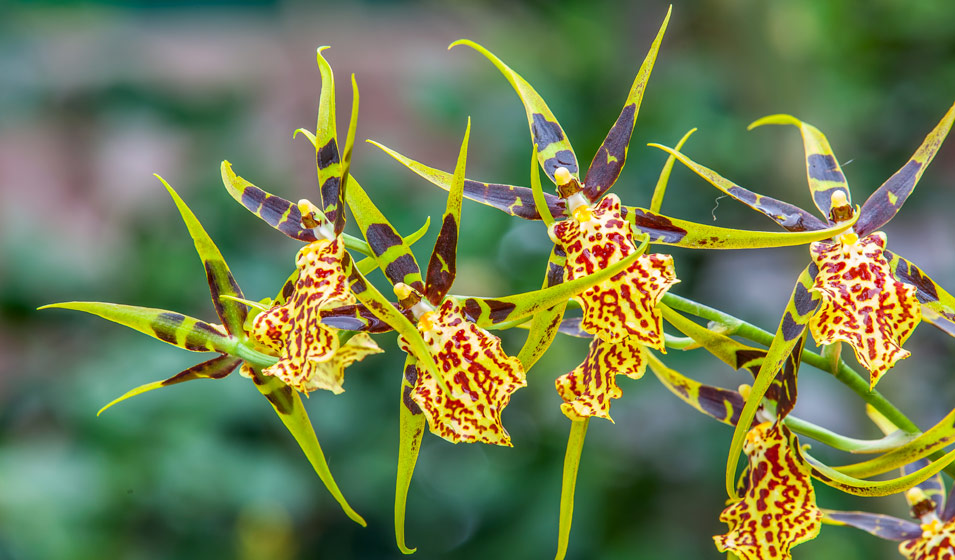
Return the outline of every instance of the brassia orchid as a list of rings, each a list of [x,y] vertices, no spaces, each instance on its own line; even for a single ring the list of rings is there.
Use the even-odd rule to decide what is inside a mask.
[[[672,149],[653,144],[674,156],[721,191],[769,217],[789,231],[821,230],[834,224],[856,222],[846,232],[828,241],[815,242],[810,248],[813,261],[801,274],[773,342],[743,414],[744,423],[752,419],[759,402],[783,361],[804,338],[808,327],[817,343],[824,345],[845,341],[851,345],[860,363],[870,371],[870,388],[874,386],[896,361],[910,355],[900,347],[920,320],[924,308],[926,318],[955,337],[955,299],[912,263],[885,250],[885,234],[876,230],[891,220],[914,189],[922,174],[937,152],[955,120],[954,104],[907,163],[871,195],[860,209],[852,209],[847,181],[826,138],[817,128],[788,115],[775,115],[756,120],[749,128],[767,124],[791,124],[799,127],[803,137],[809,186],[816,206],[825,217],[826,223],[795,206],[746,190]],[[737,427],[731,446],[726,475],[727,489],[731,488],[744,432],[743,428]]]
[[[946,500],[945,485],[940,475],[935,475],[905,492],[911,515],[917,521],[904,520],[892,516],[861,511],[845,511],[823,510],[825,523],[855,527],[883,539],[899,542],[899,552],[909,560],[955,560],[955,497],[950,493]],[[873,410],[868,409],[869,416],[885,432],[891,432],[897,427]],[[924,459],[902,468],[902,473],[923,467],[928,462]]]
[[[792,398],[784,393],[771,393],[758,413],[759,421],[746,424],[743,450],[750,463],[733,489],[730,504],[719,517],[729,525],[728,533],[714,537],[717,548],[746,560],[789,559],[791,548],[818,535],[823,522],[823,511],[818,507],[810,478],[815,478],[842,491],[863,496],[880,496],[902,492],[932,483],[939,471],[955,460],[955,450],[932,463],[921,459],[955,438],[951,421],[955,411],[926,433],[900,446],[892,447],[893,438],[868,442],[844,437],[784,413],[792,406],[772,400]],[[739,425],[750,387],[746,385],[735,391],[702,384],[667,367],[651,354],[649,365],[656,377],[674,394],[697,410],[729,425]],[[706,329],[669,309],[664,310],[667,320],[716,356],[733,367],[750,370],[755,376],[767,353]],[[881,455],[864,463],[835,467],[826,465],[811,456],[798,442],[792,430],[845,450],[860,453],[876,453],[890,449]],[[911,463],[913,467],[903,471],[903,475],[890,480],[872,481],[854,476],[850,472],[868,478]]]
[[[205,268],[213,303],[221,324],[213,324],[172,311],[100,302],[72,302],[48,305],[43,308],[59,308],[83,311],[126,326],[178,347],[197,352],[218,352],[219,356],[187,369],[166,380],[145,384],[126,393],[103,407],[98,414],[119,402],[151,390],[197,379],[221,379],[233,372],[240,364],[260,392],[264,395],[305,454],[320,478],[348,516],[361,525],[366,526],[364,519],[348,504],[334,480],[298,392],[281,378],[264,374],[265,370],[277,366],[283,358],[277,357],[281,349],[259,343],[254,331],[249,332],[246,327],[249,317],[241,291],[220,252],[190,209],[174,190],[163,181],[181,214]]]
[[[400,333],[399,345],[408,353],[401,390],[400,409],[401,419],[398,474],[396,489],[396,539],[402,552],[411,553],[404,540],[404,512],[407,494],[426,420],[431,432],[451,442],[478,442],[510,446],[510,438],[501,421],[501,413],[515,390],[526,385],[524,361],[503,353],[499,338],[489,333],[486,328],[522,320],[567,300],[577,292],[588,289],[619,273],[636,260],[636,252],[607,267],[582,275],[574,280],[535,292],[502,298],[459,298],[447,296],[456,273],[456,254],[470,125],[469,121],[456,166],[441,227],[424,279],[412,252],[380,211],[357,184],[348,192],[348,203],[381,269],[392,284],[400,306],[414,320],[415,330],[408,331],[406,315],[381,312],[394,309],[384,304],[369,308],[385,322],[394,321],[393,327]],[[423,342],[427,353],[416,351],[415,340]]]
[[[463,39],[450,46],[467,45],[487,57],[509,81],[524,104],[536,158],[541,168],[556,186],[558,197],[541,191],[537,171],[532,169],[531,188],[464,180],[464,196],[522,218],[544,221],[554,245],[543,286],[552,286],[607,267],[637,250],[636,238],[682,247],[721,249],[787,246],[812,242],[844,231],[849,225],[837,224],[826,232],[777,234],[719,228],[666,217],[658,213],[673,158],[661,175],[651,209],[624,206],[616,195],[606,194],[619,177],[627,158],[628,147],[642,100],[669,18],[669,11],[631,87],[622,110],[593,159],[581,183],[576,154],[554,114],[527,81],[481,45]],[[580,365],[556,380],[556,388],[563,401],[560,409],[573,421],[567,451],[557,558],[565,555],[570,526],[574,481],[589,417],[609,418],[610,401],[622,395],[615,375],[640,378],[646,367],[646,347],[664,351],[661,318],[655,307],[670,287],[677,282],[672,256],[661,254],[640,254],[636,262],[624,273],[573,297],[583,306],[582,328],[594,336],[588,355]],[[562,303],[533,318],[528,339],[519,356],[528,369],[541,356],[556,335],[566,304]],[[451,189],[451,175],[419,163],[379,144],[375,144],[414,172],[444,189]]]
[[[316,56],[322,83],[315,131],[297,129],[314,146],[319,190],[317,201],[290,201],[265,191],[235,173],[227,160],[220,165],[224,185],[233,198],[272,227],[301,243],[293,272],[274,299],[246,300],[217,247],[178,194],[166,184],[202,259],[219,324],[170,311],[117,304],[80,301],[47,305],[92,313],[190,351],[215,352],[216,356],[169,378],[132,389],[101,409],[148,391],[195,379],[221,379],[237,369],[266,397],[331,494],[350,518],[365,525],[335,484],[300,394],[344,393],[346,367],[382,350],[370,335],[394,330],[405,360],[396,388],[399,411],[394,511],[395,539],[401,553],[413,553],[404,540],[407,498],[425,429],[448,442],[514,446],[503,416],[515,391],[528,385],[528,373],[560,333],[592,339],[583,362],[553,379],[563,414],[572,421],[563,466],[556,558],[567,555],[581,451],[591,417],[610,419],[610,402],[623,396],[617,375],[639,380],[649,366],[655,377],[685,404],[735,429],[726,468],[728,502],[719,517],[729,527],[713,541],[732,560],[790,560],[792,548],[817,536],[824,524],[849,525],[901,543],[899,550],[909,560],[955,558],[955,498],[945,499],[941,470],[955,476],[955,409],[923,431],[874,388],[887,371],[910,353],[901,347],[923,318],[955,337],[955,299],[913,264],[887,250],[883,227],[908,198],[955,121],[954,104],[911,159],[860,207],[853,207],[845,177],[823,133],[788,114],[765,117],[750,125],[792,124],[801,130],[810,190],[823,219],[792,205],[745,190],[679,152],[695,128],[672,149],[653,144],[669,153],[647,208],[626,205],[609,191],[623,171],[640,106],[669,20],[668,12],[629,90],[622,110],[581,178],[577,156],[555,115],[527,81],[485,48],[469,40],[456,41],[483,54],[508,79],[524,106],[533,146],[529,187],[475,181],[465,178],[471,121],[467,125],[453,173],[431,168],[376,143],[414,173],[447,191],[446,206],[426,270],[422,271],[410,247],[424,235],[430,223],[406,237],[399,234],[351,172],[359,99],[354,74],[351,118],[343,149],[336,128],[334,75],[320,47]],[[678,281],[673,256],[647,251],[650,243],[696,249],[757,249],[808,244],[812,261],[800,275],[775,334],[669,291]],[[465,197],[524,219],[542,221],[553,244],[540,290],[498,298],[453,294],[462,206]],[[747,231],[693,223],[660,212],[672,168],[678,159],[717,188],[775,220],[786,232]],[[793,415],[803,363],[830,373],[864,400],[885,437],[867,440],[848,437]],[[667,349],[702,350],[751,378],[735,390],[706,385],[669,368],[660,359]],[[875,497],[905,493],[917,523],[864,512],[838,512],[818,506],[815,481],[856,496]],[[799,438],[870,458],[834,466],[817,459]],[[492,330],[525,327],[529,335],[516,355],[509,354]],[[847,342],[869,374],[866,380],[840,358],[840,343]],[[366,278],[378,269],[390,284],[388,297]],[[362,237],[346,234],[346,206]],[[556,186],[556,195],[542,191],[540,169]],[[804,348],[809,332],[822,349],[820,354]],[[748,460],[741,477],[736,474],[741,452]],[[683,334],[680,338],[664,332],[664,323]]]

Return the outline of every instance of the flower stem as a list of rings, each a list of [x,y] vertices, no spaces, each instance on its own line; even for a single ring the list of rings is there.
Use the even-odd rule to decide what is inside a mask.
[[[740,336],[768,347],[772,343],[773,334],[747,322],[721,311],[671,293],[666,293],[662,302],[674,309],[718,323],[726,329],[724,334]],[[867,381],[858,373],[841,360],[838,369],[833,376],[852,390],[875,408],[899,428],[908,433],[921,433],[920,429],[897,408],[877,391],[871,390]],[[830,364],[827,358],[815,352],[804,350],[801,356],[801,360],[823,371],[830,371]]]

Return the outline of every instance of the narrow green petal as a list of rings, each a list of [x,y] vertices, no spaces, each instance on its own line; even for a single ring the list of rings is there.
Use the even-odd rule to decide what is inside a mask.
[[[751,208],[765,215],[787,230],[795,232],[824,229],[827,223],[814,215],[794,205],[766,196],[760,195],[742,187],[723,177],[714,171],[697,163],[678,151],[659,144],[651,143],[649,146],[658,148],[670,154],[693,171],[699,176],[724,193]]]
[[[725,481],[728,494],[731,498],[736,496],[735,486],[736,470],[746,434],[750,428],[757,410],[763,398],[779,372],[794,350],[804,342],[809,320],[819,305],[819,296],[810,290],[813,281],[808,266],[800,275],[776,333],[757,375],[735,429],[728,456]]]
[[[425,416],[410,396],[417,374],[414,356],[408,356],[405,362],[399,404],[399,445],[397,475],[395,497],[395,531],[397,546],[403,554],[413,554],[416,549],[407,547],[405,540],[405,524],[407,496],[420,448],[425,426]]]
[[[797,450],[809,464],[815,478],[832,487],[850,494],[868,497],[876,497],[902,493],[935,475],[955,460],[955,450],[951,451],[935,461],[918,470],[903,476],[883,481],[870,481],[848,476],[826,465],[809,455],[805,450]]]
[[[710,416],[719,421],[729,425],[736,425],[744,403],[742,396],[737,392],[702,384],[681,374],[666,366],[652,353],[648,351],[649,365],[650,369],[666,388],[679,398],[700,412]]]
[[[221,174],[224,185],[231,196],[248,210],[279,231],[292,238],[305,242],[315,241],[316,237],[312,230],[304,228],[301,223],[302,216],[297,206],[284,198],[270,194],[235,174],[229,161],[223,161],[221,165]]]
[[[281,420],[303,451],[321,480],[349,518],[364,527],[368,524],[348,503],[342,494],[332,476],[320,445],[299,394],[276,377],[263,375],[260,371],[253,370],[256,388],[266,397]]]
[[[334,232],[339,235],[344,231],[345,223],[345,215],[344,210],[346,202],[346,196],[345,194],[348,180],[350,176],[350,167],[354,144],[358,115],[360,97],[356,79],[353,73],[351,79],[353,94],[353,99],[351,115],[346,139],[345,150],[343,154],[343,166],[341,183],[335,208],[342,209],[336,213],[335,218]]]
[[[322,201],[322,209],[328,220],[336,225],[336,233],[339,219],[344,228],[344,217],[341,212],[342,208],[339,201],[342,196],[343,166],[338,145],[336,123],[335,100],[335,85],[333,71],[321,52],[330,47],[324,46],[317,50],[316,57],[322,80],[316,129],[316,166]]]
[[[837,471],[850,476],[866,478],[887,472],[919,460],[945,447],[955,441],[955,410],[953,410],[935,425],[904,445],[869,460],[833,468]]]
[[[690,222],[657,214],[639,207],[626,207],[626,219],[642,232],[649,234],[651,243],[657,243],[695,249],[745,249],[779,247],[802,245],[830,238],[849,229],[859,217],[859,212],[855,213],[851,219],[824,229],[793,232],[771,232],[731,229]]]
[[[359,274],[356,269],[349,277],[351,291],[360,302],[365,305],[372,314],[389,325],[409,343],[414,357],[419,365],[423,364],[445,392],[448,390],[443,376],[439,375],[433,358],[415,325],[410,322],[392,303],[379,292],[375,286]]]
[[[349,187],[346,193],[348,204],[378,264],[392,284],[405,283],[423,295],[425,290],[419,267],[408,245],[374,204],[354,177],[349,177]]]
[[[868,198],[862,207],[860,219],[856,231],[861,238],[879,229],[893,218],[913,191],[924,171],[932,161],[955,121],[955,105],[954,103],[935,128],[929,134],[908,162]]]
[[[672,152],[668,157],[662,170],[652,196],[650,207],[650,211],[654,213],[659,213],[660,211],[667,186],[675,161],[676,157]],[[692,128],[682,137],[675,147],[675,151],[679,151],[692,134],[696,132],[698,128]]]
[[[560,328],[567,303],[566,301],[534,314],[530,324],[527,338],[518,355],[525,372],[529,371],[536,362],[549,347]],[[547,272],[543,284],[544,288],[560,284],[563,280],[563,272],[566,255],[561,246],[556,246],[552,249],[547,266]],[[536,166],[533,172],[537,173]]]
[[[555,560],[560,560],[564,558],[568,548],[573,512],[575,487],[581,454],[590,418],[586,417],[582,420],[572,421],[564,462],[561,492],[558,537],[558,547]]]
[[[538,153],[536,143],[532,153],[530,177],[532,193],[536,210],[547,227],[549,228],[555,221],[549,207],[542,188],[539,175],[539,171],[537,163]]]
[[[768,124],[783,125],[793,125],[800,129],[804,144],[808,182],[814,203],[823,215],[828,218],[832,207],[831,198],[835,192],[840,191],[845,195],[845,199],[851,206],[851,197],[847,182],[839,164],[834,155],[830,145],[824,134],[815,127],[790,115],[782,114],[777,114],[761,118],[749,125],[748,130]]]
[[[469,40],[459,40],[449,45],[449,50],[458,45],[466,45],[484,55],[502,73],[518,94],[525,108],[533,144],[538,145],[540,165],[551,180],[554,181],[554,170],[564,166],[579,182],[579,166],[572,147],[556,118],[539,95],[527,81],[481,45]]]
[[[526,187],[480,182],[465,178],[464,187],[464,197],[497,209],[510,215],[529,220],[539,220],[543,218],[536,208],[534,196],[532,190]],[[378,147],[407,168],[431,183],[445,190],[450,190],[452,181],[452,174],[430,167],[409,158],[379,143],[369,140],[368,142]],[[545,192],[543,196],[552,215],[566,216],[565,201],[554,195]]]
[[[75,310],[85,312],[125,326],[167,343],[187,350],[200,352],[212,351],[234,355],[239,339],[226,333],[221,327],[175,312],[159,309],[100,302],[67,302],[47,305],[38,309],[57,308]]]
[[[437,306],[442,301],[453,283],[456,272],[456,253],[460,228],[461,212],[470,126],[469,118],[457,161],[451,187],[448,193],[446,210],[442,218],[442,225],[430,258],[425,284],[426,290],[425,295],[432,305]]]
[[[245,306],[229,298],[244,298],[242,292],[231,273],[221,253],[194,214],[173,188],[160,175],[155,175],[163,184],[173,199],[181,215],[194,242],[198,254],[204,265],[213,303],[218,316],[228,332],[243,341],[246,337],[243,325],[247,314]]]
[[[130,398],[158,388],[166,387],[187,381],[198,379],[220,379],[226,377],[241,363],[241,359],[226,355],[222,355],[207,361],[193,366],[167,379],[142,385],[129,391],[105,405],[97,412],[97,416],[116,404]]]
[[[658,53],[660,45],[667,27],[672,10],[671,6],[629,91],[623,109],[595,155],[587,171],[584,181],[584,194],[590,201],[597,201],[612,187],[624,167],[633,130],[639,112],[646,87]]]

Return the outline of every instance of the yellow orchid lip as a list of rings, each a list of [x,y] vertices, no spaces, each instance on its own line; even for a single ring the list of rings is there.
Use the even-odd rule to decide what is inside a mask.
[[[504,353],[500,339],[467,319],[461,306],[454,299],[448,298],[436,309],[423,313],[418,319],[418,329],[449,391],[442,390],[438,381],[424,368],[417,368],[417,377],[409,395],[425,415],[431,432],[453,443],[474,442],[511,446],[510,437],[502,423],[501,414],[509,402],[512,393],[526,384],[524,369],[519,360]],[[400,347],[410,354],[410,348],[406,340],[399,336]]]

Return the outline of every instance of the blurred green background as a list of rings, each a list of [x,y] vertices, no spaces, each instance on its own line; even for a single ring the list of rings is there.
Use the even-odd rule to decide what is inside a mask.
[[[298,1],[46,2],[0,2],[0,559],[173,558],[398,558],[391,527],[401,354],[390,335],[379,341],[389,351],[350,368],[344,395],[315,394],[306,402],[337,482],[370,526],[362,530],[341,513],[265,402],[244,378],[191,383],[143,395],[95,417],[97,408],[136,385],[170,375],[202,359],[125,329],[82,314],[34,309],[57,300],[103,300],[166,308],[213,320],[202,268],[174,206],[152,173],[157,171],[179,190],[219,245],[248,298],[273,295],[290,271],[298,246],[232,202],[219,181],[219,161],[229,158],[240,175],[290,200],[316,196],[313,152],[305,140],[290,138],[296,127],[313,128],[320,85],[313,49],[323,44],[338,77],[339,125],[344,130],[350,101],[347,74],[356,73],[363,97],[358,139],[372,138],[435,167],[451,169],[468,114],[473,119],[468,176],[526,185],[530,145],[521,105],[504,79],[476,52],[445,47],[456,38],[472,38],[494,51],[535,86],[561,121],[585,166],[613,122],[666,10],[667,2],[314,2]],[[646,205],[664,157],[645,143],[674,144],[689,127],[700,127],[684,151],[744,186],[811,208],[798,136],[793,128],[744,129],[765,113],[790,112],[826,132],[860,202],[908,158],[955,98],[955,2],[678,1],[639,115],[626,170],[614,190],[629,204]],[[684,406],[649,375],[641,381],[620,380],[625,396],[613,404],[614,423],[593,421],[580,469],[570,558],[719,558],[710,536],[724,531],[722,473],[730,431]],[[409,499],[407,535],[419,558],[542,558],[554,552],[561,467],[568,426],[551,383],[583,358],[586,342],[562,338],[529,375],[529,387],[516,393],[503,418],[515,448],[451,444],[426,435]],[[681,282],[673,292],[717,306],[772,330],[806,256],[806,248],[727,254],[675,251]],[[544,228],[466,202],[455,293],[498,295],[538,288],[549,246]],[[891,248],[918,263],[945,287],[954,288],[955,147],[948,141],[900,216],[887,229]],[[925,325],[906,344],[915,356],[897,366],[879,388],[922,425],[931,425],[955,404],[951,362],[955,342]],[[367,143],[358,145],[351,169],[401,231],[408,232],[443,210],[444,196]],[[676,216],[731,227],[774,229],[772,223],[733,202],[677,166],[663,211]],[[801,377],[799,415],[851,435],[875,438],[858,398],[823,374],[807,367]],[[849,529],[826,527],[819,539],[795,549],[797,558],[898,558],[894,545]],[[747,379],[703,354],[670,351],[666,363],[700,380],[733,387]],[[817,484],[820,506],[906,514],[902,498],[856,500]],[[516,353],[523,334],[505,332],[505,347]],[[423,263],[436,229],[419,246]]]

